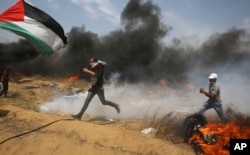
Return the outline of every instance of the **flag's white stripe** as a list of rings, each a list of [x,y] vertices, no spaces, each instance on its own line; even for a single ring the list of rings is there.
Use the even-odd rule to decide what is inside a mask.
[[[42,40],[48,44],[53,50],[54,51],[56,51],[60,49],[64,46],[64,44],[61,38],[51,30],[39,22],[26,16],[24,17],[24,21],[20,22],[12,22],[12,23],[17,25],[28,31]]]
[[[52,52],[53,50],[48,44],[39,38],[35,35],[31,33],[25,29],[24,29],[21,27],[13,23],[9,22],[0,22],[0,28],[6,29],[12,32],[17,34],[18,35],[24,36],[26,38],[41,52],[45,54],[48,54]]]

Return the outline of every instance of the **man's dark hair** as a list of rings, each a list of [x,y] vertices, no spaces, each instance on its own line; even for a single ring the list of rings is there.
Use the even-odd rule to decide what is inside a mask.
[[[94,57],[90,58],[95,62],[99,61],[98,60],[98,59]]]

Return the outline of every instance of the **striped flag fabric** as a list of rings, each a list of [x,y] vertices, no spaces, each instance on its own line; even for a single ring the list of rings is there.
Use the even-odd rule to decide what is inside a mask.
[[[67,42],[67,38],[64,33],[62,26],[54,19],[49,15],[43,11],[34,6],[28,2],[24,0],[18,0],[15,4],[2,13],[0,15],[0,28],[8,30],[16,34],[24,37],[32,43],[32,44],[37,50],[46,55],[58,50],[66,46]]]

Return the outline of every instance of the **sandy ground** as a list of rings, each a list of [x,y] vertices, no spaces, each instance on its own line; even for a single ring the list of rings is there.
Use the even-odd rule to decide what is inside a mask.
[[[157,138],[152,134],[147,134],[141,133],[141,130],[148,126],[148,122],[145,120],[120,120],[112,121],[101,118],[84,117],[81,121],[71,119],[71,117],[66,115],[62,116],[54,114],[50,114],[40,113],[36,111],[37,106],[46,101],[50,101],[55,89],[59,92],[64,93],[72,93],[81,91],[81,87],[84,89],[87,84],[84,80],[76,87],[71,83],[65,83],[61,78],[53,78],[49,79],[38,76],[32,77],[18,77],[11,80],[9,93],[7,98],[0,98],[0,128],[1,132],[0,137],[0,155],[54,155],[84,155],[119,155],[141,155],[193,155],[195,154],[192,147],[185,143],[177,143],[175,144],[170,141]]]

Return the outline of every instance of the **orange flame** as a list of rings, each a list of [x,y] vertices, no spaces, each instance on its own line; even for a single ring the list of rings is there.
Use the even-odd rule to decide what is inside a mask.
[[[195,134],[189,139],[189,143],[198,143],[204,153],[204,155],[229,155],[230,139],[230,138],[239,139],[249,139],[250,137],[250,127],[248,126],[240,126],[238,125],[233,121],[230,122],[226,124],[218,123],[209,123],[204,127],[199,129],[199,130],[201,134],[197,133]],[[210,145],[208,142],[204,140],[204,136],[213,136],[215,137],[215,141],[210,143]]]
[[[72,76],[70,77],[65,79],[64,81],[67,82],[74,82],[80,78],[80,75],[74,75],[76,76]]]
[[[194,90],[195,89],[195,85],[191,83],[188,83],[184,86],[187,88],[191,90]]]
[[[167,85],[167,84],[166,80],[162,79],[159,81],[160,86],[166,87]]]

